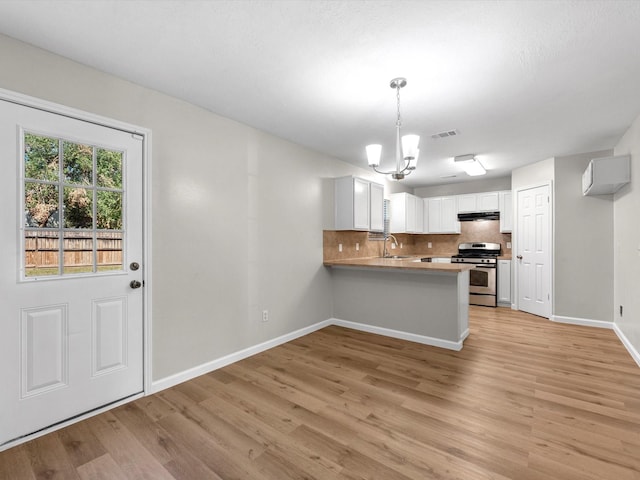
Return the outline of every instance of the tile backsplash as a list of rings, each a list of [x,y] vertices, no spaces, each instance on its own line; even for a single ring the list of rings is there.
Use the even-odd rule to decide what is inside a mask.
[[[460,243],[479,242],[486,242],[501,243],[502,255],[511,255],[511,249],[507,247],[507,242],[511,243],[511,233],[501,233],[499,229],[499,221],[475,221],[473,222],[461,222],[461,234],[394,234],[400,245],[395,249],[390,249],[390,241],[388,247],[391,254],[404,255],[436,255],[449,256],[456,254]],[[347,231],[336,231],[324,230],[323,235],[323,261],[353,258],[382,256],[383,251],[383,241],[368,240],[369,232]],[[338,251],[340,243],[342,247],[342,252]],[[356,244],[360,248],[356,251]],[[431,242],[431,248],[427,247]]]

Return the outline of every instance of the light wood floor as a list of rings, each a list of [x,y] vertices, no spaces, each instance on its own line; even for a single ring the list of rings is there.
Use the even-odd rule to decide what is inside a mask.
[[[471,334],[460,353],[335,327],[330,327],[189,382],[139,400],[0,454],[0,479],[211,479],[274,480],[297,479],[365,479],[624,480],[640,480],[640,370],[611,330],[556,324],[544,319],[503,309],[475,307],[471,311]]]

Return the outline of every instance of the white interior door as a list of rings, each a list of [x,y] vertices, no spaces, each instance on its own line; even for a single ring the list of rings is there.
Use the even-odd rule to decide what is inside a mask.
[[[143,391],[143,327],[142,204],[142,140],[129,133],[0,100],[0,160],[3,172],[0,176],[0,259],[0,332],[0,445]]]
[[[550,189],[548,185],[531,188],[517,191],[517,234],[516,248],[518,305],[518,309],[534,314],[549,318],[551,314],[551,254]]]

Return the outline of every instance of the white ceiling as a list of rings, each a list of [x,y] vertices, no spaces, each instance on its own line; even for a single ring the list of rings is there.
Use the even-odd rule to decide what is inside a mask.
[[[217,113],[360,166],[366,166],[365,144],[383,143],[383,152],[392,153],[395,118],[395,92],[387,85],[392,77],[405,76],[409,82],[402,91],[403,133],[421,134],[421,156],[417,171],[405,180],[410,187],[471,180],[452,163],[455,155],[475,153],[494,178],[507,175],[511,169],[548,157],[612,148],[640,111],[640,1],[329,1],[225,0],[209,1],[88,1],[4,0],[0,2],[0,32],[134,82],[186,100]],[[458,128],[460,136],[433,141],[431,134]]]

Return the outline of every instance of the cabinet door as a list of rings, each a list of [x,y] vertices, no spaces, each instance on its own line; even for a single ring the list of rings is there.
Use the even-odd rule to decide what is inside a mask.
[[[419,197],[415,197],[416,212],[415,216],[416,220],[416,229],[415,233],[425,233],[424,222],[424,204],[423,199]]]
[[[354,229],[363,230],[369,230],[370,222],[370,206],[369,202],[370,200],[369,187],[370,183],[368,181],[358,178],[354,178],[353,181],[354,192],[353,199],[354,204],[353,207],[353,215]]]
[[[463,195],[458,195],[458,213],[475,212],[477,211],[477,194],[467,194]]]
[[[390,202],[389,206],[390,222],[389,227],[390,233],[406,233],[406,193],[398,193],[389,195]]]
[[[442,230],[442,198],[428,198],[428,223],[429,227],[428,229],[430,233],[440,233]]]
[[[379,184],[371,183],[370,186],[370,231],[381,232],[384,230],[384,186]]]
[[[511,191],[500,192],[500,231],[503,233],[508,233],[512,232],[513,226],[513,199]]]
[[[411,233],[415,233],[417,229],[416,222],[416,197],[412,195],[406,195],[405,199],[406,203],[406,213],[405,217],[406,225],[406,232]]]
[[[478,211],[490,211],[494,212],[499,210],[499,192],[489,192],[477,194],[477,205]]]
[[[497,302],[511,305],[511,260],[498,260],[497,277]]]
[[[422,199],[423,207],[423,233],[433,233],[430,231],[429,222],[429,198],[424,198]]]
[[[442,233],[460,233],[460,224],[457,218],[457,197],[442,197],[441,202],[441,215],[440,224]]]

